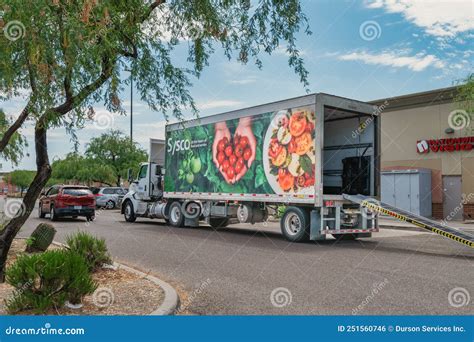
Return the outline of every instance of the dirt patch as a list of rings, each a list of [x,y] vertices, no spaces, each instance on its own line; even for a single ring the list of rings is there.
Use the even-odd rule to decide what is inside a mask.
[[[140,315],[149,314],[159,307],[164,299],[164,291],[157,285],[147,279],[140,276],[121,269],[101,269],[92,275],[94,281],[98,284],[98,288],[93,295],[86,296],[83,300],[83,307],[79,309],[59,308],[47,312],[48,315]],[[7,266],[12,264],[20,254],[24,252],[26,246],[24,240],[19,239],[14,241],[8,257]],[[5,307],[5,301],[13,293],[13,287],[5,283],[0,284],[0,314],[6,314]],[[26,311],[19,313],[24,315],[33,314],[33,312]],[[51,249],[62,248],[52,244]]]

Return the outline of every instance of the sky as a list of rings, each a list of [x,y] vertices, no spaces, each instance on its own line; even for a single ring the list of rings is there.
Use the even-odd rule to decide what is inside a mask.
[[[411,0],[339,1],[301,0],[304,11],[308,17],[312,35],[298,34],[298,45],[309,73],[310,93],[321,92],[366,101],[452,86],[473,71],[474,53],[474,1],[415,1]],[[190,91],[198,106],[201,116],[205,116],[298,96],[306,94],[305,88],[288,64],[286,49],[282,46],[270,56],[263,56],[263,66],[261,70],[252,65],[243,65],[226,59],[221,50],[217,50],[199,79],[192,79],[193,85]],[[79,151],[83,152],[88,141],[112,128],[121,130],[128,134],[130,130],[130,88],[125,88],[121,97],[128,116],[110,115],[100,103],[93,107],[96,113],[95,121],[89,123],[79,133]],[[149,109],[135,94],[133,104],[133,139],[148,150],[149,138],[163,138],[165,122],[162,115]],[[63,128],[48,131],[48,145],[50,160],[61,158],[74,149],[72,141]],[[29,142],[27,154],[17,167],[9,162],[1,161],[3,171],[18,169],[36,169],[32,126],[26,126],[21,130]],[[27,99],[26,95],[0,104],[7,114],[16,117],[24,106]],[[186,54],[186,41],[176,50],[176,54]]]

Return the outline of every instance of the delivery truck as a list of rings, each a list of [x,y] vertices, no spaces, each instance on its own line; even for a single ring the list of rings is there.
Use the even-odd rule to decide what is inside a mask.
[[[353,239],[370,236],[378,230],[377,217],[372,209],[345,198],[344,194],[378,197],[380,188],[380,128],[378,108],[368,103],[326,94],[318,93],[167,125],[165,129],[165,139],[150,139],[150,161],[142,164],[135,179],[131,181],[130,190],[123,199],[121,211],[126,221],[133,222],[139,217],[164,220],[173,227],[195,227],[205,223],[217,229],[236,222],[253,224],[267,220],[270,211],[285,208],[280,220],[282,233],[288,241],[323,240],[330,234],[338,239]]]

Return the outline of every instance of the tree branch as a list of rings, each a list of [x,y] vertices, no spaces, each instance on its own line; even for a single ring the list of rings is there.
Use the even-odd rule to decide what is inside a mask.
[[[7,130],[3,135],[0,141],[0,153],[3,152],[12,137],[22,125],[25,122],[28,117],[30,112],[29,110],[32,103],[32,102],[31,98],[28,103],[15,121]]]

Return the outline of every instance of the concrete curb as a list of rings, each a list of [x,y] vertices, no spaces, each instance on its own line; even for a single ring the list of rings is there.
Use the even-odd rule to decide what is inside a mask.
[[[165,297],[162,304],[148,315],[174,315],[179,306],[179,297],[175,289],[168,283],[154,276],[150,275],[138,270],[120,263],[114,262],[114,266],[125,270],[128,272],[133,273],[146,279],[159,286],[163,289]],[[68,246],[64,244],[59,242],[53,241],[53,244],[64,248],[68,248]]]
[[[175,289],[168,283],[158,278],[135,269],[125,265],[114,262],[114,265],[118,267],[127,271],[143,277],[159,286],[163,289],[165,297],[161,306],[156,309],[148,315],[174,315],[179,305],[179,297]]]

